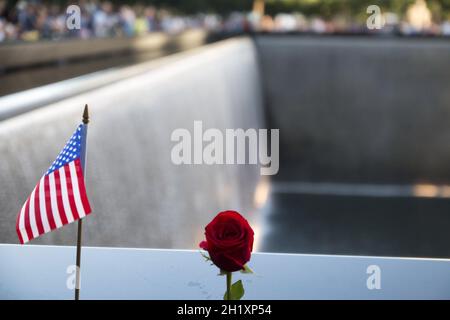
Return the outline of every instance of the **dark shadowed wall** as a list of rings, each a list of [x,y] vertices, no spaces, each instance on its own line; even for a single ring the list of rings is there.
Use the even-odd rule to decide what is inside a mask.
[[[271,127],[280,128],[281,150],[280,180],[289,180],[374,183],[414,183],[419,182],[450,183],[450,41],[434,39],[398,39],[339,37],[257,36],[256,42],[259,53],[266,105]]]

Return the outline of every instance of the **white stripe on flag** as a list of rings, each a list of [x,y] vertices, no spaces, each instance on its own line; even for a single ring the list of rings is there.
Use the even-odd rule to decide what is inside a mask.
[[[24,218],[26,203],[26,201],[21,210],[19,220],[19,231],[22,237],[24,243],[29,241],[27,233],[25,227]]]
[[[39,236],[39,232],[38,232],[36,220],[35,203],[35,196],[36,186],[33,190],[33,191],[30,196],[29,203],[29,217],[30,225],[32,230],[33,238],[35,238]]]
[[[60,181],[61,191],[63,203],[64,211],[65,211],[68,222],[69,223],[73,222],[74,220],[73,213],[72,213],[69,200],[68,195],[67,185],[65,173],[64,166],[59,169],[58,169],[60,176]]]
[[[78,213],[79,217],[81,218],[86,216],[83,205],[82,204],[79,187],[78,183],[78,179],[76,171],[75,163],[73,160],[69,165],[70,172],[72,185],[73,192],[75,203]]]
[[[50,228],[48,220],[46,208],[45,187],[44,188],[45,174],[41,179],[39,183],[39,199],[40,211],[41,219],[44,231],[44,233],[50,232]]]
[[[51,205],[52,214],[57,228],[60,228],[62,225],[62,223],[60,215],[57,204],[55,181],[54,173],[53,172],[47,177],[49,177],[49,181]]]

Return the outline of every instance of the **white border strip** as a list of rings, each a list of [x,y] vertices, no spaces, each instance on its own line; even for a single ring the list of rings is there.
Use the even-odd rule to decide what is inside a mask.
[[[450,259],[442,258],[432,258],[412,257],[378,256],[350,255],[319,254],[291,253],[283,253],[261,252],[255,252],[251,255],[265,255],[288,256],[297,256],[320,257],[354,258],[363,259],[372,259],[395,260],[410,260],[431,261],[435,261],[450,262]],[[96,249],[107,250],[125,250],[146,251],[165,252],[169,253],[184,252],[191,252],[193,253],[202,251],[203,250],[187,249],[170,249],[148,248],[117,247],[107,247],[87,246],[83,246],[83,249],[91,249],[98,250]],[[27,248],[34,247],[63,248],[70,248],[74,250],[75,246],[57,245],[29,245],[7,244],[0,244],[0,248],[3,247],[29,247]]]

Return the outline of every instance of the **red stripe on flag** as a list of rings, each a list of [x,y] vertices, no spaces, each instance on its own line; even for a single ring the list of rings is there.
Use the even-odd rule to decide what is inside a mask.
[[[84,210],[86,215],[90,214],[92,210],[91,209],[89,201],[87,197],[85,185],[84,181],[84,177],[82,169],[80,160],[76,158],[75,163],[75,165],[80,193],[80,197],[83,205]]]
[[[22,210],[20,210],[17,217],[16,224],[16,229],[19,239],[20,243],[22,244],[24,243],[20,230],[19,224],[21,213]]]
[[[47,174],[44,178],[44,189],[45,201],[47,218],[49,223],[50,229],[52,230],[56,229],[56,225],[53,216],[51,206],[51,198],[49,182],[49,177]]]
[[[28,198],[26,202],[24,213],[24,223],[26,231],[29,241],[34,238],[33,235],[30,223],[29,206],[30,198]]]
[[[62,225],[66,225],[68,222],[66,214],[64,208],[63,204],[60,178],[59,172],[60,171],[56,170],[52,173],[54,174],[55,182],[55,188],[57,203],[59,214],[61,219]]]
[[[19,230],[17,230],[17,233],[19,238],[20,244],[24,244],[24,243],[23,239]]]
[[[65,171],[67,190],[69,202],[74,219],[74,220],[78,220],[80,218],[77,210],[73,193],[73,188],[69,164],[64,165],[64,173]]]
[[[40,209],[39,192],[40,187],[40,183],[38,183],[35,190],[34,205],[34,212],[29,214],[34,214],[38,231],[39,236],[40,235],[44,233],[43,223],[42,222]]]

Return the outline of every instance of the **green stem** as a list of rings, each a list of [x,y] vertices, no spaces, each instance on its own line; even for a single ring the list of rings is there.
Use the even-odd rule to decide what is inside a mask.
[[[226,275],[227,291],[227,300],[231,300],[231,288],[232,276],[232,272],[228,272],[227,270]]]

